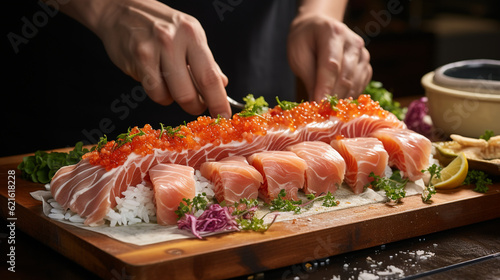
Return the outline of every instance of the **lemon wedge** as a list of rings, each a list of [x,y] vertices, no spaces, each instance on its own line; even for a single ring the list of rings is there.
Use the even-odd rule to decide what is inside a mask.
[[[466,157],[464,153],[462,152],[444,168],[442,169],[440,178],[433,178],[432,183],[436,189],[449,189],[457,187],[461,185],[465,179],[467,175],[468,171],[468,162]]]

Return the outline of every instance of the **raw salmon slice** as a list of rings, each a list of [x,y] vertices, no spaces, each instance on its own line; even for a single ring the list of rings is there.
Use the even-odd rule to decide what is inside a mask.
[[[292,152],[288,151],[268,151],[256,153],[248,157],[248,161],[263,175],[264,181],[259,190],[259,197],[268,203],[277,197],[281,190],[284,189],[286,193],[285,199],[298,200],[297,194],[298,190],[303,188],[305,180],[305,172],[307,165],[305,161]]]
[[[403,171],[404,175],[413,181],[417,180],[423,177],[421,170],[426,169],[429,165],[429,161],[432,145],[430,140],[423,136],[411,130],[405,129],[384,128],[375,131],[371,136],[375,137],[381,141],[389,155],[389,165]]]
[[[256,199],[258,196],[258,189],[263,182],[263,178],[259,171],[249,164],[244,156],[233,156],[232,157],[228,157],[217,162],[206,162],[201,165],[200,170],[201,174],[212,182],[215,195],[216,198],[219,203],[225,201],[229,204],[233,204],[242,198],[251,199]]]
[[[292,151],[306,162],[307,166],[305,173],[305,181],[304,192],[308,194],[312,193],[318,196],[329,192],[334,193],[343,181],[346,168],[346,163],[340,154],[328,144],[320,141],[308,141],[287,147],[287,150]]]
[[[155,200],[157,212],[157,222],[161,225],[175,225],[178,217],[175,213],[183,199],[184,198],[193,199],[196,191],[195,185],[194,170],[192,167],[175,164],[157,164],[149,170],[149,175],[155,191]]]
[[[349,185],[355,194],[359,194],[363,192],[365,187],[374,179],[369,176],[371,172],[378,176],[382,176],[388,163],[388,154],[384,148],[382,142],[375,138],[367,137],[361,137],[359,138],[349,138],[337,140],[333,140],[331,143],[332,147],[338,151],[344,159],[346,163],[346,172],[344,181]]]

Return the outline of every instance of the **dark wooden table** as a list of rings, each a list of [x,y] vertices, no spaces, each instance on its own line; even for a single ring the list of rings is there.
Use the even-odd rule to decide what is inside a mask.
[[[380,271],[384,271],[389,266],[393,266],[402,270],[406,279],[500,279],[500,219],[495,219],[458,228],[413,238],[376,247],[335,256],[311,262],[298,264],[239,278],[240,279],[331,279],[335,276],[341,279],[358,279],[358,275],[364,271],[373,274]],[[7,272],[7,265],[5,260],[9,245],[7,241],[8,233],[5,220],[1,220],[0,233],[0,251],[2,255],[0,267],[0,279],[99,279],[98,277],[40,242],[20,231],[16,232],[16,273]],[[119,280],[133,279],[121,271],[114,271],[112,279]],[[396,275],[384,279],[398,279]]]

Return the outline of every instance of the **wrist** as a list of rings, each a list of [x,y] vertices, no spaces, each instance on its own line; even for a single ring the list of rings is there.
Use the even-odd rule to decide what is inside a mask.
[[[65,1],[65,3],[57,3],[58,5],[54,7],[54,1],[46,0],[42,0],[46,4],[55,8],[79,22],[86,27],[92,31],[97,34],[99,30],[103,20],[107,18],[111,9],[109,8],[114,0],[75,0]]]
[[[345,11],[347,4],[347,0],[302,0],[299,5],[297,17],[323,16],[333,18],[339,21],[343,21]]]

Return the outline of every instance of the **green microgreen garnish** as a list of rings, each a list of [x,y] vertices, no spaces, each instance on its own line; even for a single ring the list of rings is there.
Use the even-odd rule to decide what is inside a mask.
[[[410,179],[404,179],[401,175],[400,170],[395,170],[389,178],[385,177],[376,176],[372,171],[369,176],[370,177],[375,179],[370,183],[374,190],[381,190],[385,191],[386,197],[393,202],[397,204],[402,200],[406,195],[405,187],[409,180]]]
[[[239,202],[235,202],[234,205],[235,209],[231,215],[236,216],[236,221],[242,230],[249,230],[259,232],[263,232],[269,229],[269,228],[274,222],[276,218],[269,224],[264,224],[264,219],[267,214],[259,218],[255,217],[254,215],[259,203],[257,199],[250,199],[242,198]]]
[[[253,217],[249,219],[241,218],[237,218],[236,220],[242,230],[249,230],[259,232],[263,232],[269,229],[269,228],[272,224],[273,223],[268,224],[264,224],[264,219],[262,218],[258,218],[254,216],[255,217]]]
[[[339,100],[337,96],[336,95],[332,96],[328,95],[327,97],[326,95],[326,100],[330,103],[332,110],[337,111],[338,111],[338,107],[337,109],[336,107],[339,102]]]
[[[91,151],[97,150],[99,153],[100,151],[108,142],[107,136],[105,135],[101,137],[100,138],[100,139],[98,143],[97,142],[97,146],[93,146],[91,149]]]
[[[277,197],[270,202],[269,209],[272,211],[292,211],[297,214],[298,213],[300,213],[301,209],[300,205],[303,204],[301,200],[296,201],[283,199],[286,195],[286,191],[282,188],[281,190]]]
[[[330,191],[328,191],[326,195],[320,195],[316,197],[315,194],[308,194],[307,193],[306,198],[311,201],[305,204],[309,204],[315,201],[323,201],[322,206],[327,207],[339,206],[338,205],[339,202],[338,202]]]
[[[180,202],[178,208],[175,212],[177,215],[179,220],[181,218],[186,214],[193,214],[200,210],[206,210],[209,202],[206,196],[206,193],[203,192],[202,194],[199,194],[192,199],[192,200],[187,198],[183,198],[183,202]]]
[[[441,176],[441,170],[444,168],[438,165],[434,164],[425,169],[427,170],[425,170],[420,171],[423,173],[427,171],[429,172],[430,176],[429,181],[426,187],[422,193],[422,200],[424,203],[428,203],[433,195],[436,194],[436,191],[432,181],[434,177],[439,179]]]
[[[171,126],[166,126],[166,127],[161,123],[160,122],[161,129],[160,127],[160,132],[159,136],[160,140],[164,133],[165,133],[169,136],[173,137],[175,136],[180,138],[184,138],[186,136],[184,135],[177,133],[181,131],[181,127],[179,126],[175,128],[174,128]]]
[[[258,206],[258,201],[257,199],[253,199],[241,198],[239,202],[235,202],[234,205],[235,210],[233,211],[232,215],[239,216],[237,215],[242,215],[248,212],[248,209]]]
[[[260,115],[267,111],[268,107],[268,103],[264,100],[264,97],[260,96],[256,100],[252,94],[250,94],[245,97],[242,99],[246,102],[245,107],[242,112],[239,113],[240,116],[245,117]]]
[[[494,136],[494,132],[491,130],[486,130],[484,134],[479,137],[481,139],[483,139],[487,141],[492,137]]]
[[[221,120],[222,116],[219,114],[218,113],[217,117],[212,124],[219,124]]]
[[[81,159],[83,155],[90,151],[84,147],[82,142],[77,142],[73,150],[67,153],[61,152],[52,152],[38,151],[33,155],[24,157],[22,162],[18,165],[18,169],[22,172],[22,177],[25,179],[30,180],[36,183],[41,183],[45,184],[50,182],[55,174],[61,167],[78,163]]]
[[[281,108],[283,110],[290,110],[299,105],[299,103],[290,101],[280,101],[279,97],[277,96],[276,95],[276,100],[278,104]]]
[[[117,136],[117,140],[115,140],[115,145],[114,143],[113,149],[117,149],[123,145],[127,143],[131,143],[134,137],[139,136],[145,135],[145,132],[138,128],[139,132],[132,134],[131,133],[131,128],[129,127],[128,131]]]
[[[492,185],[492,181],[485,172],[476,170],[469,170],[467,174],[466,178],[463,183],[463,185],[475,185],[474,191],[482,193],[485,193],[489,190],[488,185]]]

